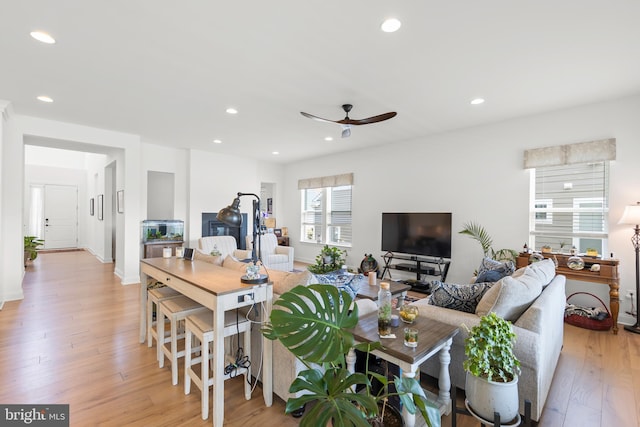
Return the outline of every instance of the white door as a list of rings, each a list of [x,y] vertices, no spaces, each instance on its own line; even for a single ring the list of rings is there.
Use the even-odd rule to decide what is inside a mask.
[[[76,186],[54,185],[45,185],[44,199],[44,249],[73,248],[77,247],[78,199]]]

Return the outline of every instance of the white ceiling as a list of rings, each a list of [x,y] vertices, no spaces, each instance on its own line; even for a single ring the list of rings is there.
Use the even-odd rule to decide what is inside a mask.
[[[441,132],[640,93],[640,3],[636,0],[485,0],[481,1],[297,0],[252,1],[174,0],[0,0],[0,99],[11,101],[16,113],[141,135],[144,142],[262,158],[282,162],[413,139]],[[395,110],[399,116],[382,123],[354,127],[350,139],[340,139],[341,126],[309,120],[298,113],[302,111],[332,119],[343,119],[342,103],[354,103],[351,118],[363,118]],[[396,33],[386,34],[378,28],[385,17],[400,18],[403,27]],[[47,31],[58,41],[53,45],[44,45],[28,36],[33,29]],[[49,105],[36,100],[37,95],[48,95],[56,101]],[[468,103],[475,97],[484,97],[487,103],[475,107]],[[230,105],[240,110],[234,117],[224,112]]]

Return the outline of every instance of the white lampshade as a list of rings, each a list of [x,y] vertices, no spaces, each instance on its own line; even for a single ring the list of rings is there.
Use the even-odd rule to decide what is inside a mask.
[[[640,201],[638,204],[625,206],[625,209],[621,218],[617,224],[621,224],[640,225]]]

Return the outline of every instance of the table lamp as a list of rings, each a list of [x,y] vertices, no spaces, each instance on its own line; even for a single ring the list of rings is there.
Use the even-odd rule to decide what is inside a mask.
[[[218,220],[230,226],[237,227],[241,226],[242,222],[242,216],[240,210],[240,197],[245,196],[253,196],[257,200],[253,200],[253,240],[252,263],[247,269],[247,274],[241,277],[241,282],[247,284],[262,284],[268,282],[268,276],[259,273],[259,268],[258,261],[261,260],[259,239],[260,237],[258,230],[260,219],[260,198],[256,194],[250,193],[244,193],[238,192],[237,197],[233,200],[232,204],[220,210],[217,215]]]
[[[634,225],[634,235],[630,238],[635,250],[635,266],[636,288],[635,292],[636,300],[636,322],[633,326],[625,325],[624,329],[631,332],[640,333],[640,320],[638,317],[638,304],[640,301],[640,258],[639,260],[640,252],[640,201],[635,205],[629,205],[625,207],[622,217],[618,223],[619,224],[625,224]]]

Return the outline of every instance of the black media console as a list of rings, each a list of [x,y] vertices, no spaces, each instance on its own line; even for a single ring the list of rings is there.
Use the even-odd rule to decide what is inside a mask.
[[[385,265],[382,272],[381,278],[384,278],[387,272],[391,280],[391,269],[416,273],[416,279],[404,280],[403,282],[412,286],[413,291],[430,294],[430,282],[422,280],[422,276],[441,276],[440,280],[445,281],[452,260],[448,259],[402,254],[395,254],[389,251],[383,255]],[[409,261],[411,262],[404,262],[394,263],[394,260]]]

